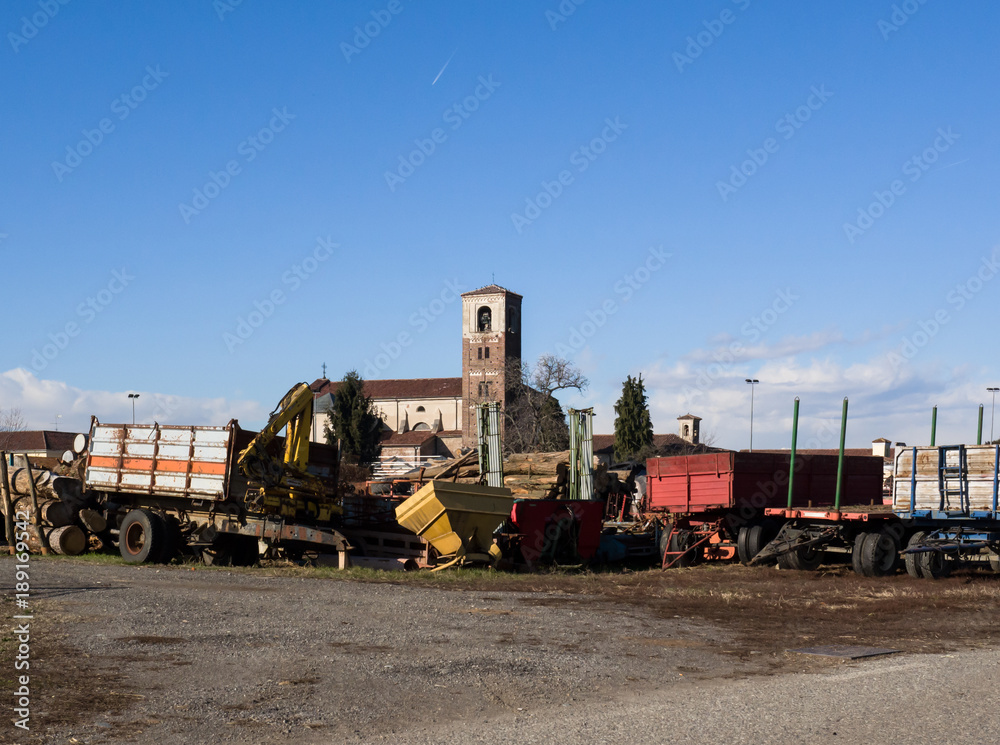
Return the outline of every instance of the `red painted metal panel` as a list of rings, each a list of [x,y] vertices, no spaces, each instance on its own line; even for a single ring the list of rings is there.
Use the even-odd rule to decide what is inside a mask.
[[[553,544],[569,530],[575,534],[577,555],[584,560],[593,558],[599,545],[604,513],[604,503],[596,501],[571,500],[519,500],[512,506],[511,519],[521,536],[520,545],[522,555],[529,566],[534,566],[543,556],[557,547]]]
[[[702,512],[748,508],[756,509],[785,507],[787,503],[790,454],[726,452],[650,459],[647,463],[647,506],[650,511],[696,514]],[[823,507],[834,505],[838,456],[797,454],[792,507]],[[845,476],[841,505],[880,504],[882,484],[882,458],[867,456],[845,456]]]

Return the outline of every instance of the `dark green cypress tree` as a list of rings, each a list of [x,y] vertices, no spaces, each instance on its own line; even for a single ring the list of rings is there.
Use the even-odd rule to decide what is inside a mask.
[[[364,381],[354,369],[345,375],[336,391],[330,415],[330,420],[325,429],[325,435],[328,442],[334,445],[339,438],[343,456],[346,462],[367,465],[377,460],[381,449],[382,420],[372,399],[364,394]]]
[[[637,378],[628,377],[624,383],[621,397],[614,407],[616,411],[614,449],[615,459],[620,462],[641,457],[642,452],[650,452],[653,442],[653,431],[643,382],[640,374]]]

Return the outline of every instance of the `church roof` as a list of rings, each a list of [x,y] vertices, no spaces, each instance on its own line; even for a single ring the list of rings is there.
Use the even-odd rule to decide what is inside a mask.
[[[464,297],[499,293],[512,295],[520,298],[522,296],[496,284],[491,284],[478,289],[461,294]]]
[[[365,394],[374,399],[462,398],[462,377],[454,378],[436,378],[365,380],[364,385]],[[335,394],[340,382],[320,378],[311,385],[314,395]]]
[[[381,444],[386,447],[405,446],[419,446],[436,437],[438,433],[428,430],[413,430],[402,433],[392,432],[382,439]]]

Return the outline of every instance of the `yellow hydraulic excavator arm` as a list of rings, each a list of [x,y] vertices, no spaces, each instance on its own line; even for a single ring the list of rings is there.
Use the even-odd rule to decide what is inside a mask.
[[[253,481],[261,483],[267,492],[269,487],[293,497],[322,495],[326,491],[321,479],[306,472],[309,456],[310,430],[312,421],[313,393],[307,383],[299,383],[284,396],[270,416],[268,423],[238,456],[237,464],[242,473]],[[284,427],[287,427],[283,459],[279,461],[267,452],[267,447]]]

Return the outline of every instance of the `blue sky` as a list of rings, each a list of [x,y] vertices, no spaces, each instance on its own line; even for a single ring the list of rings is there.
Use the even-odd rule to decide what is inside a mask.
[[[877,436],[918,444],[928,441],[931,405],[940,405],[938,441],[974,441],[977,409],[1000,379],[988,320],[997,309],[998,98],[991,93],[1000,62],[995,50],[1000,9],[987,2],[764,3],[752,0],[701,2],[301,2],[183,0],[144,7],[110,2],[11,1],[0,10],[5,99],[0,218],[4,343],[0,348],[0,408],[21,407],[32,427],[86,429],[91,413],[113,422],[132,416],[126,392],[140,391],[136,418],[171,423],[260,423],[292,383],[363,368],[403,331],[416,338],[378,377],[440,377],[460,374],[460,306],[454,301],[419,326],[412,319],[455,285],[466,291],[494,281],[524,295],[524,355],[568,355],[592,381],[587,392],[563,397],[565,405],[596,406],[596,430],[612,432],[614,403],[625,375],[644,374],[657,432],[675,431],[678,414],[696,413],[718,446],[748,445],[750,402],[746,377],[755,377],[754,445],[788,447],[793,398],[800,396],[805,438],[834,447],[842,397],[852,399],[848,444],[861,447]]]

